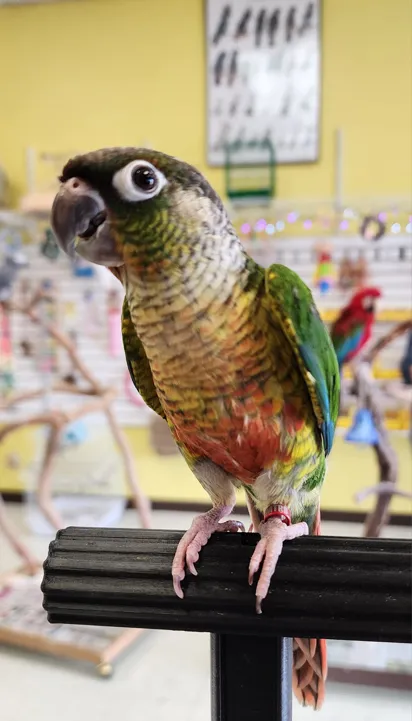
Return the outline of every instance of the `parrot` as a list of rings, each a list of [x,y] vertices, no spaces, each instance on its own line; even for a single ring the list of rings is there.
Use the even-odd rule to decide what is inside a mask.
[[[124,286],[125,293],[122,314],[122,335],[127,364],[134,385],[148,406],[165,420],[186,463],[210,497],[213,508],[195,518],[177,546],[171,570],[175,593],[183,599],[182,583],[188,572],[197,576],[196,561],[213,532],[236,532],[244,526],[230,517],[236,502],[235,488],[244,488],[253,529],[261,536],[250,559],[248,578],[250,586],[261,569],[255,591],[256,612],[260,613],[284,542],[309,533],[320,534],[320,490],[326,473],[326,459],[331,450],[339,407],[340,379],[335,350],[307,287],[297,274],[279,263],[264,269],[245,252],[221,200],[203,175],[191,165],[158,151],[138,148],[106,148],[71,158],[63,169],[51,214],[52,227],[61,249],[69,255],[77,253],[89,261],[108,267]],[[323,702],[327,665],[325,640],[294,639],[293,690],[302,704],[319,708]]]
[[[375,313],[376,299],[381,297],[381,292],[378,288],[372,287],[364,287],[355,293],[348,304],[343,308],[338,317],[333,324],[330,332],[340,369],[347,363],[355,358],[370,339],[372,334],[373,325],[375,320]]]

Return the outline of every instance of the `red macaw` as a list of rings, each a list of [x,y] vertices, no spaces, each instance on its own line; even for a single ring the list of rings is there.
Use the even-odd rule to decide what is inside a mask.
[[[340,368],[346,363],[350,362],[361,350],[370,339],[375,318],[376,299],[382,296],[380,289],[374,287],[365,287],[355,293],[347,306],[345,306],[334,323],[331,329],[331,336]]]

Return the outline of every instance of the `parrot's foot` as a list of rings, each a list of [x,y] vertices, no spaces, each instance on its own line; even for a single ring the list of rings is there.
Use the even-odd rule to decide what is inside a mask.
[[[267,595],[272,577],[285,540],[291,540],[309,533],[307,524],[303,522],[287,526],[279,517],[271,517],[264,521],[260,524],[259,531],[261,538],[256,547],[249,564],[249,583],[251,586],[255,574],[264,558],[263,564],[256,590],[256,611],[259,615],[262,611],[261,606],[262,601]]]
[[[230,532],[245,531],[244,527],[242,523],[234,520],[230,520],[220,523],[221,519],[232,511],[232,507],[224,506],[214,508],[206,513],[199,516],[194,519],[191,526],[179,542],[174,558],[172,566],[173,585],[176,594],[181,598],[184,596],[181,583],[185,576],[185,572],[186,564],[190,573],[197,575],[195,564],[199,558],[199,553],[202,547],[206,545],[213,532]]]

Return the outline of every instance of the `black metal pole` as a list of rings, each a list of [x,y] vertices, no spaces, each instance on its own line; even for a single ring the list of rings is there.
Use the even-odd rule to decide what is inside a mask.
[[[292,639],[280,637],[265,637],[222,634],[211,634],[211,651],[212,721],[291,721],[292,694],[291,690]]]

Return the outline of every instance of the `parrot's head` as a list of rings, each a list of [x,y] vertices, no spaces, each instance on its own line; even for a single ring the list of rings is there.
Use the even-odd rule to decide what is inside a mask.
[[[360,309],[365,313],[369,315],[374,315],[376,308],[376,300],[382,296],[381,292],[378,288],[374,287],[365,287],[358,291],[352,298],[350,305],[355,309]]]
[[[132,148],[109,148],[74,157],[65,165],[60,178],[61,185],[53,204],[51,222],[58,243],[67,254],[72,255],[75,251],[84,258],[95,263],[118,269],[122,266],[139,274],[166,272],[173,266],[186,262],[198,254],[208,255],[218,252],[219,238],[230,235],[233,243],[233,231],[221,201],[201,173],[191,166],[163,153],[151,150]]]

